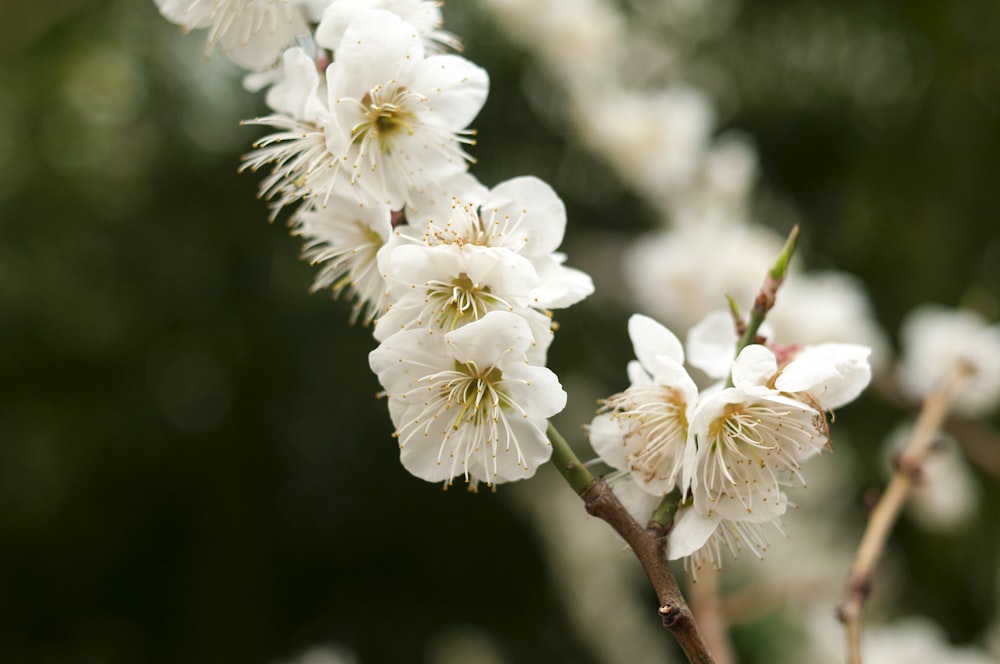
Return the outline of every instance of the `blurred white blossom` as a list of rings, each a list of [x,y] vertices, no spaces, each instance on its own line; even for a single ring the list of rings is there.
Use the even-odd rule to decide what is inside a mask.
[[[188,30],[200,28],[209,28],[207,52],[210,52],[217,42],[232,60],[246,69],[261,70],[270,67],[280,56],[284,48],[298,36],[309,34],[308,20],[311,8],[307,0],[154,0],[164,17]]]
[[[724,306],[726,294],[739,303],[752,303],[768,270],[781,251],[784,241],[777,233],[763,227],[755,226],[706,223],[661,231],[637,241],[627,253],[624,260],[625,276],[640,308],[673,329],[687,330],[710,312]]]
[[[971,376],[962,383],[955,399],[954,410],[968,416],[986,415],[995,409],[1000,399],[1000,324],[989,325],[981,316],[971,311],[948,309],[939,306],[925,305],[911,312],[902,322],[900,336],[902,355],[898,370],[900,389],[913,400],[921,400],[940,385],[959,362],[968,364],[972,370]]]

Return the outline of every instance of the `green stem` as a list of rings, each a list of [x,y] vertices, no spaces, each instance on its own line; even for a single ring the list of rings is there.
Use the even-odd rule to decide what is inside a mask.
[[[552,462],[567,482],[578,495],[582,495],[593,483],[594,477],[576,455],[568,443],[550,421],[547,430],[547,435],[553,447]]]
[[[742,335],[737,343],[736,352],[736,357],[748,346],[756,343],[758,332],[768,313],[775,303],[777,291],[786,277],[788,266],[795,251],[800,228],[796,224],[790,232],[785,244],[775,263],[770,269],[756,298],[748,321]],[[731,372],[726,383],[726,387],[734,387]]]
[[[665,530],[669,529],[673,522],[674,516],[679,506],[679,495],[676,489],[666,494],[652,514],[650,518],[650,525],[654,525]]]

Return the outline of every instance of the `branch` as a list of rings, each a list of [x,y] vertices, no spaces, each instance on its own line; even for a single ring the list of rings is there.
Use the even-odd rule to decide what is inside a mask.
[[[956,366],[946,381],[927,397],[919,415],[911,438],[900,456],[892,478],[871,514],[848,579],[846,601],[839,607],[838,616],[845,626],[849,664],[861,664],[861,624],[863,608],[871,587],[872,572],[886,544],[890,532],[903,506],[915,479],[919,476],[921,466],[930,451],[937,433],[941,429],[950,406],[962,381],[971,374],[972,368],[964,363]]]
[[[676,582],[666,557],[667,526],[653,522],[645,529],[629,514],[603,478],[594,478],[555,428],[549,423],[548,435],[553,447],[552,462],[584,502],[587,512],[607,522],[629,545],[641,564],[657,596],[660,605],[658,612],[664,626],[675,638],[692,664],[715,664],[713,659]]]

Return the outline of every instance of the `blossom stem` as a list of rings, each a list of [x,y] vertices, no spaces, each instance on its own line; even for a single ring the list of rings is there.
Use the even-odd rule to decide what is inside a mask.
[[[659,600],[658,614],[665,628],[671,632],[692,664],[715,664],[713,659],[676,581],[666,557],[667,528],[653,521],[645,529],[630,515],[603,478],[596,478],[589,472],[551,422],[548,426],[548,436],[553,448],[552,462],[567,482],[584,502],[587,512],[607,522],[628,544],[640,562]]]
[[[777,291],[786,277],[788,266],[797,246],[799,231],[799,226],[795,225],[789,234],[785,244],[774,265],[770,268],[762,286],[756,297],[748,320],[740,338],[737,343],[736,356],[748,346],[757,343],[757,334],[768,313],[775,303]],[[727,387],[734,386],[731,372],[726,383]]]
[[[594,481],[594,477],[576,455],[566,440],[550,422],[547,428],[547,436],[552,445],[553,449],[551,460],[559,472],[578,495],[582,495],[591,485]]]
[[[674,516],[679,506],[679,495],[676,489],[666,494],[653,512],[650,518],[650,526],[662,528],[668,530],[672,525]]]
[[[936,436],[943,424],[953,400],[962,382],[971,375],[971,367],[961,362],[955,367],[946,381],[926,398],[916,423],[913,434],[898,460],[894,473],[885,491],[872,511],[848,578],[846,599],[839,608],[838,615],[845,628],[849,664],[861,664],[861,624],[863,607],[871,588],[873,571],[914,482],[919,476],[921,466],[931,450]]]

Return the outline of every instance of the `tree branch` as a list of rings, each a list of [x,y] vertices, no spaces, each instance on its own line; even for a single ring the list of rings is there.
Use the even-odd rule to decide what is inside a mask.
[[[555,428],[549,423],[548,435],[553,447],[552,462],[570,485],[580,496],[588,513],[605,521],[626,541],[640,562],[659,600],[658,614],[665,628],[670,630],[692,664],[715,664],[712,657],[675,579],[666,556],[667,527],[653,521],[645,529],[629,514],[603,478],[594,478]]]
[[[961,382],[971,374],[971,367],[963,363],[955,367],[946,381],[927,397],[919,415],[911,438],[899,458],[892,478],[871,514],[848,579],[846,601],[839,607],[838,616],[845,626],[849,664],[861,664],[861,625],[863,608],[871,587],[873,570],[884,548],[891,530],[896,521],[923,462],[930,451],[937,433],[941,428]]]

